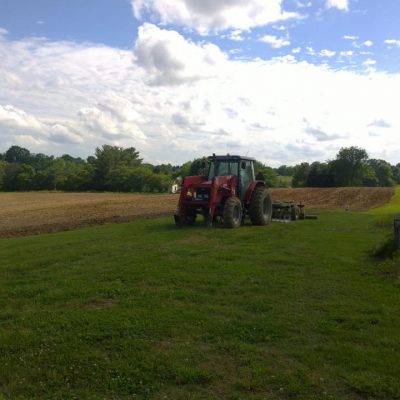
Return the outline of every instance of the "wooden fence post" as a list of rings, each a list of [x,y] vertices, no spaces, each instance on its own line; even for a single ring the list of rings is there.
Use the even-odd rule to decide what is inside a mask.
[[[398,247],[400,248],[400,216],[398,216],[394,218],[394,233],[395,241]]]

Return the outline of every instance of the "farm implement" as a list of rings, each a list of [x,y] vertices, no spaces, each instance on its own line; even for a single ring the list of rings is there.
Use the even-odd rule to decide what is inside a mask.
[[[177,210],[174,216],[175,222],[178,226],[194,224],[198,215],[203,215],[206,226],[210,227],[217,222],[228,228],[238,228],[244,221],[248,216],[253,225],[268,225],[273,218],[282,219],[289,215],[291,220],[300,219],[304,215],[303,206],[292,203],[272,203],[271,195],[264,181],[255,179],[254,165],[255,159],[233,155],[215,156],[208,157],[209,167],[207,175],[191,176],[185,177],[183,181]]]
[[[278,201],[280,202],[274,202],[272,206],[272,221],[285,222],[305,219],[304,205],[300,203],[288,202]]]

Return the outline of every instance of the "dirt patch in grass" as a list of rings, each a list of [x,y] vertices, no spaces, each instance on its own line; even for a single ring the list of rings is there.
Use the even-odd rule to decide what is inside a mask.
[[[111,308],[115,304],[114,300],[110,299],[94,299],[89,301],[83,305],[83,308],[88,309],[100,310],[101,309]]]

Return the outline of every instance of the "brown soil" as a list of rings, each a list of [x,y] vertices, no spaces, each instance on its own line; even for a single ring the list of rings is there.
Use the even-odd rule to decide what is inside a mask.
[[[146,218],[164,215],[171,215],[171,220],[178,201],[178,195],[150,195],[128,194],[90,193],[59,193],[34,192],[30,193],[0,193],[0,238],[52,232],[63,230],[68,230],[83,226],[113,222],[123,222],[130,221],[140,218]],[[358,211],[370,209],[388,203],[395,192],[390,188],[329,188],[325,189],[311,188],[299,189],[272,189],[272,196],[274,201],[287,201],[302,202],[306,207],[330,209],[342,208]]]
[[[272,197],[274,202],[283,201],[289,201],[301,203],[310,208],[333,209],[345,209],[355,211],[364,211],[384,205],[389,203],[395,192],[393,188],[298,188],[294,189],[271,189]]]
[[[178,202],[178,195],[151,195],[129,194],[87,193],[62,193],[31,192],[27,193],[0,193],[0,237],[9,237],[52,232],[73,229],[81,226],[99,224],[110,222],[124,222],[142,218],[154,217],[168,214],[172,215]]]

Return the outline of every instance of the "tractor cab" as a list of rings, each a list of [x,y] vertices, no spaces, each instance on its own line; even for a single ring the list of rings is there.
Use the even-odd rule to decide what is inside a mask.
[[[216,176],[228,176],[232,175],[236,177],[236,191],[239,198],[243,201],[248,187],[251,182],[255,181],[254,164],[255,159],[245,157],[225,155],[227,156],[214,156],[209,157],[208,181],[210,181]]]
[[[214,155],[208,158],[209,166],[207,175],[189,176],[183,179],[177,211],[174,216],[176,224],[180,226],[186,224],[191,225],[195,223],[197,215],[203,215],[207,226],[211,226],[216,221],[223,221],[224,227],[233,228],[240,226],[248,214],[253,224],[258,225],[265,225],[271,221],[272,207],[271,197],[264,181],[256,181],[254,170],[254,159],[235,155],[228,155],[220,156]]]

